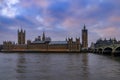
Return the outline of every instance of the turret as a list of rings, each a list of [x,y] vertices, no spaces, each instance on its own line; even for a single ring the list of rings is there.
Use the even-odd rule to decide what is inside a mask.
[[[76,38],[76,49],[80,51],[81,48],[80,43],[80,38]]]
[[[80,44],[80,38],[76,38],[76,43],[79,44]]]
[[[22,28],[21,30],[18,30],[18,44],[25,44],[25,39],[26,35],[25,37],[26,33],[24,29],[24,32]]]
[[[68,38],[68,42],[67,40],[68,44],[68,47],[69,51],[72,51],[72,48],[73,38]]]

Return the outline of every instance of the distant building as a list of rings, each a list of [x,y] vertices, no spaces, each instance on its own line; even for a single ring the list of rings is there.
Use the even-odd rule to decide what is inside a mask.
[[[85,24],[84,27],[82,30],[82,48],[83,50],[86,49],[84,50],[88,49],[88,29],[87,31]]]
[[[111,38],[107,40],[105,37],[105,39],[101,39],[101,38],[97,40],[96,43],[92,43],[91,46],[92,49],[94,49],[98,47],[107,46],[115,44],[120,44],[120,41],[117,41],[116,38],[111,39]]]

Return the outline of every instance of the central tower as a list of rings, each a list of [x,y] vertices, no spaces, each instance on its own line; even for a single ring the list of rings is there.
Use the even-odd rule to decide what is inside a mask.
[[[42,39],[42,41],[45,41],[45,32],[43,32]]]
[[[25,30],[21,29],[20,32],[18,29],[18,44],[25,44]]]
[[[82,30],[82,49],[88,49],[88,29],[87,31],[85,24],[84,27]]]

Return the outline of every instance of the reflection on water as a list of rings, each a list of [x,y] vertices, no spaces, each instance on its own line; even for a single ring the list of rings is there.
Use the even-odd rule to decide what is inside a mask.
[[[101,55],[91,54],[45,54],[29,53],[23,53],[25,54],[16,53],[10,54],[0,53],[0,80],[102,80],[119,80],[120,76],[120,58],[109,57]]]

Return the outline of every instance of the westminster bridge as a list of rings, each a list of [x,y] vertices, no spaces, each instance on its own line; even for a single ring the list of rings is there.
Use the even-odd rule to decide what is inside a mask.
[[[102,45],[94,48],[92,51],[94,53],[104,54],[109,55],[117,55],[118,56],[119,55],[120,57],[120,44],[113,44],[109,45]]]

